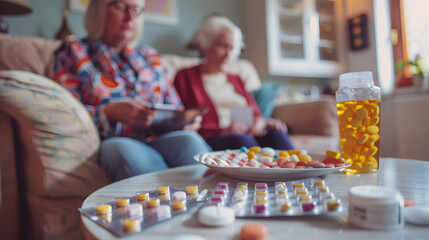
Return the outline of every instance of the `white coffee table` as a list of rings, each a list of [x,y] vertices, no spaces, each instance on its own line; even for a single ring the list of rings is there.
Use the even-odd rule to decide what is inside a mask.
[[[199,209],[195,208],[186,213],[175,217],[169,220],[146,229],[140,233],[124,238],[128,240],[145,238],[153,240],[170,239],[179,234],[197,234],[208,240],[221,240],[230,239],[239,240],[238,236],[241,226],[249,223],[258,222],[268,227],[269,233],[267,240],[272,239],[325,239],[329,240],[340,239],[356,240],[370,239],[385,240],[400,239],[429,239],[429,228],[406,224],[402,229],[395,231],[374,231],[357,228],[331,218],[321,216],[284,218],[278,219],[238,219],[230,226],[219,228],[208,228],[198,223],[195,212]],[[378,173],[374,173],[355,175],[347,175],[343,173],[335,173],[327,175],[324,179],[327,184],[337,196],[341,198],[343,202],[347,202],[347,193],[350,188],[357,185],[377,185],[390,186],[400,190],[404,198],[414,200],[416,204],[429,206],[429,162],[406,159],[382,158],[380,163],[381,169]],[[131,196],[137,192],[154,190],[157,185],[167,184],[172,187],[181,189],[190,184],[199,184],[200,190],[205,188],[210,190],[219,182],[230,182],[234,187],[236,183],[244,181],[227,177],[221,174],[216,174],[203,177],[206,172],[207,168],[201,165],[193,165],[132,177],[106,186],[92,193],[82,204],[82,208],[93,207],[100,203],[113,201],[116,197]],[[82,215],[82,227],[87,239],[118,239],[108,231]],[[253,181],[246,181],[252,185]]]

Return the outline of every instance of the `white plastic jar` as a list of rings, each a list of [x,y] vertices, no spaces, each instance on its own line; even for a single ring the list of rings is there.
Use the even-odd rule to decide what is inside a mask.
[[[373,185],[366,185],[362,186],[356,186],[351,188],[348,195],[349,207],[349,213],[348,220],[350,224],[363,228],[379,230],[389,230],[402,228],[404,224],[404,200],[400,192],[394,189],[386,187]]]

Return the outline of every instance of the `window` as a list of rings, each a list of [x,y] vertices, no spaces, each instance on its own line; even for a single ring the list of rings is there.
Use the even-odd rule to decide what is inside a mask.
[[[397,86],[408,86],[413,85],[413,75],[419,74],[419,68],[417,68],[411,64],[405,64],[404,68],[399,68],[401,61],[405,60],[417,63],[421,69],[422,73],[429,72],[429,21],[426,20],[429,15],[429,1],[425,0],[390,0],[391,10],[392,34],[394,59],[396,70],[398,70],[396,77]]]

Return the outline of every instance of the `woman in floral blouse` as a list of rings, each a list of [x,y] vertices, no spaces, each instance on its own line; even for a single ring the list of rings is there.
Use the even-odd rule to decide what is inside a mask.
[[[160,55],[152,48],[148,46],[134,46],[138,41],[143,21],[142,16],[144,5],[144,0],[92,0],[89,5],[85,17],[85,27],[89,36],[83,40],[65,41],[55,53],[55,75],[54,80],[68,89],[84,104],[92,116],[102,138],[100,163],[113,181],[135,175],[193,163],[193,155],[212,150],[196,132],[200,128],[201,117],[197,118],[194,122],[184,127],[184,131],[175,131],[159,135],[155,135],[151,128],[151,124],[156,112],[152,107],[158,104],[167,104],[174,109],[183,109],[182,104],[161,63]]]

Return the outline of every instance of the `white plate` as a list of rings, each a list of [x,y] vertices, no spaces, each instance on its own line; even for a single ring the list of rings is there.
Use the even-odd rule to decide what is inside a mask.
[[[323,176],[333,172],[340,171],[346,167],[326,168],[300,169],[274,168],[263,168],[241,167],[222,167],[210,165],[203,163],[199,161],[201,154],[193,156],[195,161],[219,172],[230,177],[235,178],[246,180],[263,181],[279,181],[291,179],[297,179],[313,177]],[[313,160],[320,161],[325,160],[325,155],[309,154]],[[220,155],[224,153],[224,151],[216,151],[208,153],[211,155]],[[240,152],[240,150],[230,150],[236,153]]]

